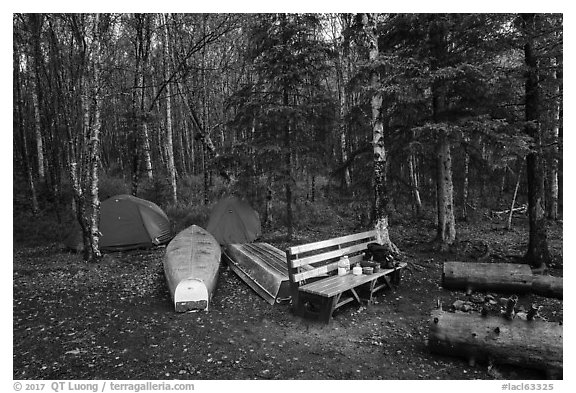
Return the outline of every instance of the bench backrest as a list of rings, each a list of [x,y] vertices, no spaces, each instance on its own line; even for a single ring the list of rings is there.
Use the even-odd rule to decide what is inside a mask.
[[[362,253],[367,249],[368,244],[376,241],[376,230],[365,232],[297,246],[289,247],[286,252],[289,274],[289,279],[292,285],[299,286],[303,281],[307,279],[324,275],[338,268],[338,260],[346,254],[349,258],[351,266],[363,259]]]

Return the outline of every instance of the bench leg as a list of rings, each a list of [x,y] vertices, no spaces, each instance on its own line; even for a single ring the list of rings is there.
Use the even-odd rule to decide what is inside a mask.
[[[400,284],[401,276],[401,269],[396,269],[391,275],[392,280],[391,280],[394,285],[397,286]]]
[[[332,314],[337,304],[340,297],[340,295],[339,295],[329,298],[324,298],[320,314],[319,319],[327,324],[329,324],[331,320]]]
[[[391,291],[394,291],[394,287],[393,287],[391,282],[385,274],[384,276],[382,276],[383,279],[388,287],[389,287]]]
[[[371,304],[373,303],[373,298],[374,290],[376,285],[377,279],[370,281],[369,296],[368,303]]]

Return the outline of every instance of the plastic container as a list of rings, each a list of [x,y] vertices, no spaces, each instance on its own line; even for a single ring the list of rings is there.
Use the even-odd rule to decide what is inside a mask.
[[[350,262],[347,256],[342,256],[338,262],[338,268],[344,268],[348,273],[350,270]]]
[[[362,275],[362,267],[358,266],[355,266],[352,270],[353,274],[356,275]]]
[[[338,267],[338,276],[342,276],[347,274],[349,272],[343,267]]]

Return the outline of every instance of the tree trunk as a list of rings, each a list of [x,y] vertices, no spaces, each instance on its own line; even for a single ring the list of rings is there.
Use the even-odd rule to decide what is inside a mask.
[[[146,121],[143,121],[142,126],[143,150],[145,169],[146,175],[149,180],[153,180],[154,176],[153,175],[153,169],[151,155],[150,139],[148,125]]]
[[[285,165],[285,186],[286,208],[287,241],[291,241],[293,234],[293,223],[292,200],[292,189],[291,185],[292,177],[292,164],[291,141],[290,119],[286,117],[285,122],[284,141],[285,153],[284,157]],[[283,103],[286,108],[289,104],[289,99],[288,88],[285,86],[283,94]]]
[[[134,76],[131,98],[130,118],[131,120],[128,125],[130,129],[128,133],[132,136],[133,149],[132,154],[132,195],[137,196],[140,179],[141,143],[141,136],[142,114],[139,110],[138,100],[139,96],[139,89],[143,88],[142,83],[142,72],[141,51],[142,47],[141,36],[141,27],[139,21],[135,21],[137,28],[137,32],[136,36],[137,42],[135,57]]]
[[[35,215],[40,211],[39,207],[35,183],[32,169],[29,163],[28,143],[25,133],[22,96],[20,78],[19,52],[15,46],[13,52],[14,59],[13,68],[13,75],[15,88],[14,107],[16,112],[13,116],[13,120],[15,124],[14,129],[17,130],[20,138],[22,153],[22,164],[24,172],[30,192],[30,201],[33,215]]]
[[[558,173],[559,161],[559,150],[558,146],[559,142],[559,134],[561,122],[560,116],[561,104],[561,92],[560,88],[561,80],[561,67],[560,63],[557,59],[553,59],[552,62],[553,69],[554,87],[553,110],[552,119],[553,122],[551,136],[551,156],[549,168],[549,186],[550,190],[549,203],[547,204],[548,210],[547,214],[549,219],[554,221],[558,220],[559,177]]]
[[[139,80],[138,84],[141,91],[140,100],[140,110],[142,129],[141,128],[143,151],[144,167],[146,175],[149,180],[153,180],[153,171],[151,155],[150,142],[148,123],[148,116],[146,102],[146,91],[144,67],[149,67],[149,52],[151,36],[149,32],[150,26],[150,16],[147,14],[143,16],[142,25],[138,26],[140,27],[138,38],[139,38],[139,48],[142,66],[139,70]]]
[[[464,171],[463,175],[464,179],[463,178],[462,201],[462,219],[467,222],[468,216],[468,211],[467,207],[468,205],[469,185],[469,165],[470,157],[468,152],[465,148],[464,155]]]
[[[437,133],[437,216],[437,240],[441,251],[447,251],[449,247],[454,242],[456,237],[452,174],[451,146],[447,129],[439,129]],[[447,28],[439,17],[431,23],[429,30],[429,42],[431,59],[431,67],[434,72],[446,67],[448,55],[448,46]],[[432,86],[432,116],[435,123],[440,124],[447,106],[446,88],[443,81],[433,81]]]
[[[450,143],[445,132],[441,131],[438,137],[437,161],[438,169],[437,179],[438,185],[438,217],[437,240],[439,242],[442,251],[447,251],[448,247],[454,243],[456,235],[453,200],[452,164]]]
[[[264,220],[264,225],[267,227],[272,227],[273,223],[272,205],[273,201],[273,181],[271,175],[268,175],[268,181],[266,193],[265,211]]]
[[[516,184],[513,196],[508,219],[506,229],[510,230],[512,226],[512,219],[514,211],[514,207],[516,200],[519,187],[521,179],[522,169],[521,165],[519,168],[517,181]]]
[[[172,118],[172,86],[169,81],[166,87],[167,92],[166,103],[166,148],[168,157],[167,167],[170,179],[171,189],[172,204],[177,206],[177,180],[174,156]],[[165,76],[166,80],[169,80],[171,59],[169,48],[169,34],[167,20],[168,19],[166,15],[162,13],[162,18],[164,26],[164,50],[165,72]]]
[[[524,53],[527,70],[527,77],[525,83],[525,110],[526,124],[525,131],[533,140],[533,151],[527,157],[528,199],[529,225],[529,242],[526,257],[527,262],[534,268],[544,268],[550,263],[550,255],[548,250],[546,220],[544,206],[545,202],[544,175],[541,146],[541,136],[540,119],[541,115],[539,70],[538,59],[535,49],[535,41],[537,18],[534,14],[522,14],[525,37]]]
[[[74,136],[70,127],[67,128],[68,137],[70,164],[70,172],[78,222],[82,230],[84,245],[84,259],[88,262],[97,261],[101,256],[99,248],[99,216],[100,202],[98,196],[98,173],[100,154],[100,140],[101,114],[103,102],[101,81],[102,51],[100,29],[100,15],[96,14],[92,23],[91,51],[92,57],[89,61],[83,57],[82,65],[92,64],[92,76],[90,85],[87,81],[89,80],[86,74],[81,74],[78,83],[80,89],[81,113],[83,127],[79,136],[80,144],[77,149],[74,144]],[[80,31],[76,31],[80,43],[85,42]],[[92,118],[90,101],[88,97],[92,98],[94,111]],[[86,56],[86,49],[82,46],[80,50],[82,56]]]
[[[209,170],[207,162],[207,147],[204,145],[202,145],[202,158],[203,180],[203,196],[204,204],[207,205],[209,204],[209,187],[210,189],[209,180],[209,174],[208,172]]]
[[[563,278],[554,276],[546,275],[535,275],[533,278],[531,292],[538,295],[546,297],[554,298],[563,299]]]
[[[31,78],[30,77],[32,98],[34,113],[34,125],[36,145],[36,152],[38,175],[40,181],[45,181],[44,149],[41,114],[41,87],[40,82],[41,78],[40,71],[42,61],[43,63],[41,48],[41,35],[43,20],[42,14],[29,14],[29,18],[30,28],[32,32],[32,62],[33,74]]]
[[[343,165],[348,159],[348,156],[346,138],[346,132],[347,128],[345,119],[343,115],[341,116],[340,135],[340,146],[342,161]],[[343,175],[342,182],[345,189],[348,190],[351,185],[351,179],[349,166],[345,166],[343,171]]]
[[[99,33],[100,25],[100,15],[96,14],[94,23],[93,48],[93,86],[92,88],[94,100],[94,120],[90,131],[89,150],[89,175],[88,180],[89,194],[91,206],[89,219],[90,237],[90,253],[88,261],[97,261],[101,256],[99,245],[100,233],[99,228],[100,202],[98,194],[99,177],[98,173],[100,153],[101,114],[103,101],[101,90],[102,86],[100,80],[102,59],[101,38]]]
[[[420,217],[422,213],[422,203],[420,195],[416,164],[416,158],[414,153],[410,151],[408,158],[408,165],[409,171],[410,183],[412,194],[413,206],[415,206],[415,212],[417,217]]]
[[[40,107],[39,88],[38,89],[39,81],[35,76],[31,79],[32,83],[32,99],[34,111],[34,125],[36,145],[36,156],[37,160],[38,176],[41,181],[44,181],[45,177],[44,160],[44,151],[42,134],[42,130],[41,113]]]
[[[337,65],[339,105],[339,142],[340,154],[343,164],[347,161],[348,155],[346,138],[347,132],[347,127],[346,116],[348,108],[348,104],[347,100],[348,96],[347,89],[347,75],[344,62],[348,61],[349,50],[348,46],[349,44],[348,40],[345,40],[343,45],[342,52],[338,57]],[[347,191],[351,184],[350,171],[348,166],[345,166],[342,176],[342,185]]]
[[[486,290],[519,293],[525,293],[530,292],[532,281],[532,271],[529,266],[522,264],[493,263],[451,262],[445,262],[443,267],[442,282],[442,287],[448,289],[462,289],[468,292],[475,291],[482,291]]]
[[[374,186],[375,198],[375,226],[377,237],[377,242],[382,245],[386,245],[392,253],[397,255],[401,252],[390,239],[389,234],[388,209],[389,197],[386,185],[386,166],[387,154],[385,146],[384,133],[384,125],[381,112],[382,106],[382,96],[377,90],[380,84],[380,77],[377,69],[372,69],[370,77],[370,87],[375,90],[372,94],[371,101],[371,118],[373,143]],[[378,15],[370,14],[361,14],[361,20],[366,37],[369,51],[369,60],[374,67],[379,55],[377,31],[377,21]]]
[[[435,310],[431,316],[431,323],[428,341],[428,347],[433,352],[453,356],[463,357],[473,364],[477,362],[506,364],[543,370],[553,377],[557,377],[562,374],[563,366],[563,326],[557,323],[551,323],[538,320],[525,320],[517,318],[510,320],[503,317],[489,316],[467,313],[452,313]]]

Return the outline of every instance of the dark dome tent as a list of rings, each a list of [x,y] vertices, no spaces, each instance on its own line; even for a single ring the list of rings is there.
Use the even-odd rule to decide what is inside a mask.
[[[261,225],[258,213],[247,203],[235,197],[225,197],[215,205],[210,215],[207,227],[206,229],[216,238],[221,245],[248,243],[254,241],[257,237],[261,235]]]
[[[129,195],[118,195],[101,202],[99,229],[102,235],[100,239],[100,250],[105,251],[119,251],[143,248],[148,248],[167,243],[173,236],[170,220],[162,209],[152,202]],[[79,226],[76,222],[75,228],[65,240],[65,244],[68,248],[79,250],[83,248],[82,234]]]

